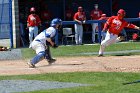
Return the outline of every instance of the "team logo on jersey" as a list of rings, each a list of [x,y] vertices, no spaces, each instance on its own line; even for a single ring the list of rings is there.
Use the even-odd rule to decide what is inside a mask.
[[[122,23],[122,22],[116,19],[115,20],[114,18],[113,23],[117,25],[121,25]]]
[[[119,29],[122,24],[122,22],[116,19],[115,19],[111,22],[114,22],[112,23],[116,25],[115,28],[115,29]]]

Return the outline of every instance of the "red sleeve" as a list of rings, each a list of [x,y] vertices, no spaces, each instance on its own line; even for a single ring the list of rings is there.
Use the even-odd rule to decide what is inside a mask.
[[[76,12],[73,18],[74,20],[77,19],[77,15],[78,16]]]
[[[125,27],[134,29],[136,25],[128,23],[127,21],[125,24]]]
[[[109,25],[111,24],[113,19],[115,18],[113,16],[109,18],[106,23]]]
[[[108,26],[112,23],[113,17],[110,17],[106,22],[103,29],[104,31],[108,29]]]

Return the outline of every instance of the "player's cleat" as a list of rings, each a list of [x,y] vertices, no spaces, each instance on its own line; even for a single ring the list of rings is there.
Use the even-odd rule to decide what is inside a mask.
[[[98,57],[103,57],[103,54],[99,54]]]
[[[49,64],[50,65],[54,63],[55,63],[56,59],[50,58],[52,59],[47,59],[47,60]]]
[[[29,68],[35,68],[35,65],[31,63],[31,61],[27,63],[29,66]]]

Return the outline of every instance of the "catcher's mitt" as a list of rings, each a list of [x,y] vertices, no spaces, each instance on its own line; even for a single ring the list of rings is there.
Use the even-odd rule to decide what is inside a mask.
[[[55,44],[51,47],[54,48],[58,48],[58,45]]]

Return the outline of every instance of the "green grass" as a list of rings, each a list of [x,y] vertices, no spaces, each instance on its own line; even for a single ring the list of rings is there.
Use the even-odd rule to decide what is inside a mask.
[[[44,90],[29,92],[25,92],[28,93],[140,93],[140,83],[129,84],[127,85],[123,85],[123,83],[130,82],[138,80],[140,80],[140,74],[138,73],[117,73],[113,72],[109,73],[105,72],[76,72],[74,73],[54,73],[42,74],[32,75],[8,76],[0,76],[0,80],[7,80],[5,79],[12,80],[22,79],[31,80],[35,80],[52,81],[69,82],[79,83],[86,84],[93,84],[93,86],[79,87],[70,88],[58,89]]]
[[[105,72],[75,72],[71,73],[49,73],[45,74],[27,75],[9,76],[0,76],[0,80],[18,80],[22,79],[33,80],[54,81],[67,82],[81,83],[86,84],[93,84],[93,86],[79,87],[70,88],[58,89],[43,90],[30,92],[25,92],[28,93],[140,93],[140,83],[129,84],[127,85],[123,85],[123,83],[135,81],[140,80],[140,73],[131,73]],[[55,49],[51,48],[52,55],[57,57],[64,56],[68,56],[66,57],[72,56],[79,53],[85,53],[98,52],[99,48],[99,44],[95,45],[91,45],[73,46],[59,46],[59,48]],[[134,50],[140,50],[140,42],[129,42],[127,43],[117,43],[110,46],[106,48],[106,51],[115,51]],[[23,58],[28,59],[26,58],[31,58],[35,55],[35,51],[31,50],[33,49],[26,48],[22,48],[22,52]],[[140,53],[128,53],[126,54],[121,54],[124,55],[135,55],[135,54],[139,55]],[[116,55],[118,56],[122,55],[120,54],[121,55]],[[80,55],[75,55],[78,56]],[[90,54],[89,56],[91,56]],[[94,56],[93,54],[92,56]]]
[[[82,56],[82,53],[87,53],[98,52],[99,48],[99,44],[95,45],[89,45],[73,46],[60,46],[56,49],[51,48],[52,55],[56,57],[63,56]],[[109,46],[105,49],[105,52],[110,51],[117,51],[132,50],[140,50],[140,42],[129,42],[127,43],[119,43],[113,44]],[[32,50],[28,48],[22,48],[22,53],[24,58],[30,58],[34,56],[35,52]],[[125,55],[131,55],[140,54],[140,53],[128,53],[126,54]],[[121,54],[123,55],[125,54]],[[89,55],[90,57],[90,54]]]

